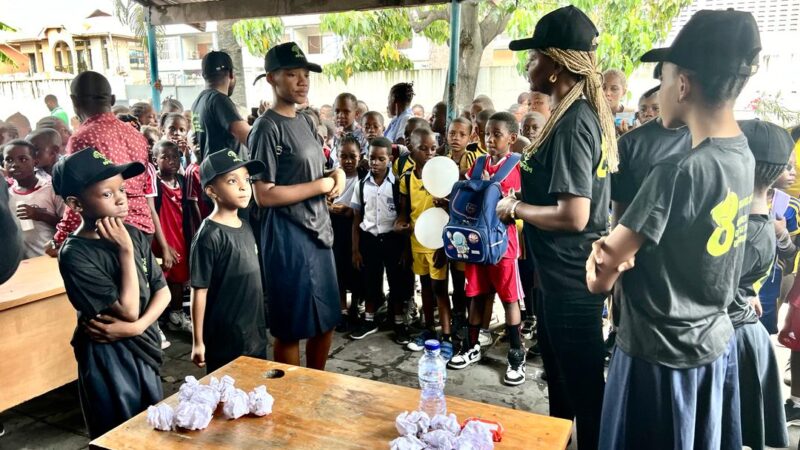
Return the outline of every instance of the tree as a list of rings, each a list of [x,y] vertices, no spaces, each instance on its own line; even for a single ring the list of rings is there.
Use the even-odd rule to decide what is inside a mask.
[[[243,63],[242,48],[234,33],[233,28],[235,20],[226,20],[224,21],[219,21],[217,27],[218,41],[220,49],[228,53],[231,57],[234,68],[234,75],[238,85],[231,96],[231,100],[236,104],[240,106],[247,106],[246,97],[245,83]]]
[[[0,64],[9,64],[15,67],[17,66],[16,62],[0,50]],[[17,30],[14,28],[0,21],[0,31],[8,31],[13,32]]]
[[[114,0],[114,14],[121,24],[127,26],[134,35],[141,40],[141,44],[143,48],[145,64],[145,70],[149,81],[150,74],[149,47],[148,29],[146,20],[148,11],[139,3],[132,0]],[[164,26],[155,26],[156,42],[164,36]],[[150,80],[151,84],[156,80]]]
[[[449,38],[450,5],[427,7],[327,14],[322,17],[321,31],[331,32],[343,39],[342,54],[338,61],[325,67],[325,74],[345,80],[354,73],[364,71],[409,69],[413,67],[412,62],[396,49],[399,44],[412,38],[414,33],[421,34],[437,44],[446,44]],[[635,69],[642,54],[667,35],[672,19],[692,0],[617,0],[610,2],[599,0],[576,0],[572,3],[584,10],[600,28],[599,57],[601,67],[617,67],[629,74]],[[498,36],[504,32],[514,38],[531,36],[538,18],[551,10],[569,3],[560,0],[556,4],[534,0],[465,0],[461,6],[461,21],[458,78],[457,105],[467,105],[474,96],[481,58],[486,47]],[[519,68],[521,73],[526,55],[521,51]]]
[[[252,55],[258,56],[265,55],[269,48],[281,42],[284,32],[284,26],[281,18],[274,18],[240,20],[233,24],[232,29],[234,35],[240,45],[244,45]]]

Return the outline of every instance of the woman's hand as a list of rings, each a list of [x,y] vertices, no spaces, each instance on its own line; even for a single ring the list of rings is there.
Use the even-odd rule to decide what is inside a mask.
[[[343,191],[345,187],[346,183],[346,178],[345,174],[343,170],[337,167],[329,176],[334,180],[334,185],[331,191],[327,194],[329,199],[334,199],[339,197]]]
[[[508,195],[510,196],[505,197],[499,201],[496,207],[496,213],[501,222],[506,224],[510,224],[515,222],[511,214],[514,205],[520,202],[512,195]]]
[[[124,321],[108,315],[100,314],[83,325],[85,331],[93,341],[101,343],[108,343],[142,334],[144,330],[143,326],[139,321],[131,322]]]
[[[205,357],[205,344],[193,344],[191,356],[191,360],[196,366],[201,368],[206,366]]]

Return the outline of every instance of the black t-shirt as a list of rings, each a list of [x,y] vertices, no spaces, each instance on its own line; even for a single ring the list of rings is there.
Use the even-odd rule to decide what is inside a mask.
[[[619,223],[644,237],[646,241],[636,256],[636,266],[622,276],[621,318],[617,338],[620,348],[629,354],[657,364],[680,369],[697,367],[713,361],[723,353],[734,330],[726,311],[734,296],[740,278],[754,178],[754,160],[745,137],[741,135],[734,138],[709,138],[688,153],[674,155],[656,164]]]
[[[316,137],[316,131],[312,122],[305,114],[299,114],[293,118],[283,116],[271,110],[269,110],[256,120],[248,138],[248,146],[252,151],[253,159],[262,161],[266,167],[266,172],[253,176],[253,180],[260,180],[281,186],[305,183],[320,179],[324,176],[325,158],[322,148]],[[324,194],[291,205],[274,208],[278,216],[291,220],[306,230],[329,249],[333,243],[333,232]],[[264,225],[269,225],[265,220]]]
[[[85,238],[73,234],[66,239],[59,253],[59,268],[68,298],[78,314],[78,324],[72,342],[73,346],[85,345],[90,338],[81,330],[81,323],[89,320],[101,313],[109,313],[108,309],[119,299],[121,274],[117,248],[106,240]],[[149,241],[143,232],[132,226],[125,224],[134,245],[134,256],[138,275],[140,310],[140,315],[144,313],[153,294],[167,285],[163,274],[152,253]],[[131,352],[156,369],[161,365],[162,359],[161,343],[155,322],[140,336],[122,339],[108,345],[125,345]]]
[[[745,324],[755,323],[759,320],[754,308],[749,304],[752,297],[758,298],[758,291],[768,275],[775,260],[776,248],[776,239],[773,222],[768,215],[749,215],[748,228],[741,274],[733,302],[728,306],[728,314],[735,329]]]
[[[207,155],[225,149],[235,150],[241,158],[247,159],[246,151],[243,147],[230,132],[230,125],[234,122],[243,120],[235,105],[229,97],[215,89],[205,89],[199,95],[192,106],[192,125],[197,137],[202,160]]]
[[[674,154],[691,150],[691,137],[687,127],[672,129],[665,128],[659,117],[625,134],[618,141],[619,161],[619,171],[611,175],[611,200],[626,204],[630,204],[641,186],[645,178],[654,164]]]
[[[533,156],[521,164],[523,200],[528,204],[544,206],[557,205],[558,194],[570,194],[591,199],[590,219],[582,232],[546,231],[526,223],[524,230],[538,269],[542,288],[545,294],[566,299],[591,295],[588,291],[585,280],[585,263],[591,250],[591,244],[607,231],[610,191],[607,164],[602,146],[602,133],[597,115],[586,100],[578,100],[568,108],[549,136]]]
[[[242,355],[265,357],[266,347],[266,327],[264,313],[264,303],[257,248],[252,230],[244,220],[240,228],[235,228],[205,219],[193,240],[190,255],[191,287],[208,289],[202,334],[208,358],[215,361],[230,360]]]

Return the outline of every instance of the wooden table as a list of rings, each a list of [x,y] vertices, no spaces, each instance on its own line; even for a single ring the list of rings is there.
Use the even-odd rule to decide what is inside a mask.
[[[132,449],[151,448],[184,449],[194,448],[233,449],[318,449],[323,450],[388,448],[388,443],[398,436],[394,423],[397,414],[418,407],[419,390],[328,372],[323,372],[245,357],[241,357],[211,374],[218,377],[227,374],[236,379],[236,386],[246,391],[264,383],[275,400],[272,414],[262,418],[246,416],[232,422],[216,414],[207,429],[199,431],[155,431],[147,425],[145,411],[89,444],[91,449]],[[452,397],[447,397],[448,413],[455,413],[460,422],[469,417],[479,417],[499,421],[505,428],[503,440],[495,445],[497,449],[564,449],[570,436],[572,424],[568,421]],[[264,375],[272,369],[284,370],[284,377],[269,379]],[[178,401],[176,393],[165,401],[175,407]]]
[[[47,256],[22,261],[17,271],[12,278],[0,286],[0,412],[75,380],[77,376],[77,366],[70,343],[77,321],[76,313],[67,299],[56,259]]]

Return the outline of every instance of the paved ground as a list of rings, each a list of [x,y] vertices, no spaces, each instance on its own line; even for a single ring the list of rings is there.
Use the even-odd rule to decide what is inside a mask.
[[[0,421],[5,425],[6,435],[0,438],[0,449],[52,449],[67,450],[87,448],[89,442],[84,425],[77,396],[77,385],[72,383],[0,414]],[[501,381],[506,365],[507,344],[497,339],[480,365],[461,371],[448,371],[447,394],[469,399],[543,414],[547,413],[547,387],[538,379],[541,369],[541,362],[538,358],[528,362],[528,380],[523,386],[511,388],[502,385]],[[416,366],[419,354],[406,351],[391,341],[390,333],[383,331],[360,341],[352,341],[337,334],[327,369],[336,372],[406,386],[417,386]],[[186,375],[203,376],[204,372],[196,368],[189,360],[191,348],[190,336],[186,333],[166,331],[172,345],[167,351],[162,373],[166,396],[173,395]],[[790,442],[799,442],[800,429],[794,427],[790,429]],[[788,350],[779,347],[779,360],[782,368],[788,357]],[[576,448],[573,442],[569,449]],[[784,386],[787,397],[789,390]]]

